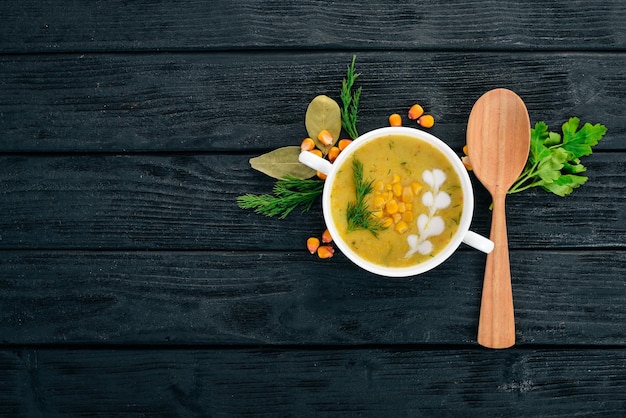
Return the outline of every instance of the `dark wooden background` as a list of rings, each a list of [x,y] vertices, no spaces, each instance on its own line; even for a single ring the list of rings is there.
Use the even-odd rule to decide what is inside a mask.
[[[623,416],[626,410],[626,113],[626,5],[622,0],[448,1],[329,2],[315,1],[99,1],[3,0],[0,9],[0,416],[341,416]],[[297,145],[306,134],[303,116],[309,101],[319,93],[339,99],[340,82],[354,53],[362,76],[361,132],[386,125],[387,116],[420,101],[437,119],[431,131],[461,153],[467,118],[475,99],[494,86],[514,89],[527,103],[532,123],[543,120],[555,131],[571,116],[606,125],[609,133],[587,160],[589,182],[565,199],[534,190],[508,198],[508,217],[518,346],[501,352],[482,348],[475,342],[485,256],[464,246],[440,268],[411,279],[384,279],[357,269],[340,254],[324,262],[308,254],[304,241],[324,228],[320,210],[279,221],[238,209],[235,200],[239,194],[269,192],[274,181],[248,168],[248,158],[284,145]],[[476,182],[475,231],[488,234],[490,219],[487,192]]]

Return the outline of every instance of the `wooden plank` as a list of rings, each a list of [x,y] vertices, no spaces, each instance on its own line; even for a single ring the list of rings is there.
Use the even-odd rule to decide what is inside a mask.
[[[303,121],[307,105],[314,96],[322,93],[339,100],[341,81],[353,53],[304,53],[271,51],[266,53],[88,54],[22,55],[0,56],[0,152],[84,152],[263,151],[286,145],[298,144],[307,135]],[[556,131],[570,116],[579,116],[584,122],[605,123],[609,132],[597,149],[625,150],[626,120],[622,109],[626,96],[626,55],[611,53],[521,53],[358,52],[357,68],[362,74],[358,81],[363,89],[359,128],[363,132],[387,125],[387,115],[398,112],[404,114],[413,103],[419,102],[436,117],[436,124],[430,131],[460,150],[465,141],[465,128],[472,105],[485,91],[495,87],[507,87],[517,91],[526,102],[533,123],[543,119]],[[406,119],[407,126],[416,126]]]
[[[0,251],[0,344],[104,344],[108,345],[245,344],[345,345],[352,344],[447,344],[476,346],[476,335],[485,256],[475,251],[463,250],[439,267],[423,275],[409,279],[385,279],[360,270],[338,254],[331,260],[320,260],[303,250],[289,253],[271,252],[122,252]],[[512,251],[511,260],[517,327],[517,343],[523,345],[626,345],[623,325],[626,320],[626,254],[622,251],[538,251]]]
[[[485,4],[465,0],[445,1],[441,0],[412,4],[396,0],[385,2],[327,2],[303,1],[287,5],[281,2],[225,1],[130,2],[115,0],[103,4],[96,1],[72,2],[62,7],[52,0],[5,0],[0,5],[3,24],[0,30],[0,52],[61,51],[107,51],[263,49],[288,48],[362,49],[379,47],[400,49],[467,48],[496,49],[623,49],[626,45],[623,29],[626,18],[626,11],[621,0],[587,1],[559,1],[531,0],[523,3],[507,1]]]
[[[309,214],[294,213],[284,220],[267,218],[237,207],[236,197],[245,193],[270,193],[274,183],[272,179],[251,169],[248,163],[250,155],[232,154],[208,154],[190,155],[122,155],[6,156],[0,158],[0,249],[173,249],[202,250],[300,250],[308,236],[322,233],[324,226],[319,203]],[[597,153],[587,158],[589,181],[570,196],[561,198],[539,190],[511,196],[507,202],[510,245],[514,248],[561,247],[573,248],[602,247],[624,247],[626,210],[625,199],[626,153]],[[476,183],[476,205],[473,227],[478,233],[488,233],[490,220],[488,194]]]
[[[167,416],[346,416],[362,415],[383,416],[484,416],[557,417],[582,415],[619,416],[626,410],[626,351],[621,349],[577,351],[565,350],[509,350],[496,352],[483,350],[389,349],[299,350],[272,348],[226,350],[190,349],[169,350],[74,350],[24,349],[17,351],[0,351],[0,362],[9,366],[0,376],[0,408],[12,416],[80,416],[84,415]]]

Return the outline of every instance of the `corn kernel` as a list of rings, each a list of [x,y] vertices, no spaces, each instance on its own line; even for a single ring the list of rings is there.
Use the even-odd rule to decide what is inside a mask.
[[[409,119],[414,120],[418,119],[424,112],[423,108],[419,104],[415,104],[409,109],[408,114]]]
[[[376,198],[375,196],[373,203],[375,208],[382,208],[385,204],[385,200],[383,197],[379,196],[377,196]]]
[[[429,128],[433,126],[435,122],[433,116],[431,115],[423,115],[417,120],[418,124],[425,128]]]
[[[393,180],[392,183],[399,183],[401,179],[401,178],[398,174],[394,174],[393,176]]]
[[[402,195],[403,189],[402,185],[399,183],[394,183],[392,187],[392,189],[394,196],[399,197]]]
[[[388,214],[392,215],[398,211],[398,204],[395,200],[391,199],[385,205],[385,209]]]
[[[402,202],[407,203],[412,202],[414,198],[414,195],[412,190],[410,186],[404,186],[402,190]]]
[[[315,143],[312,138],[307,137],[307,138],[304,139],[301,144],[301,149],[307,151],[313,150],[315,147]]]
[[[334,139],[328,130],[324,129],[318,135],[318,139],[323,145],[327,146],[331,145],[334,141]]]
[[[322,234],[322,242],[326,244],[327,244],[333,241],[329,231],[330,230],[326,229],[325,230]]]
[[[411,203],[407,203],[405,205],[407,213],[408,212],[413,210],[413,204]]]
[[[318,257],[324,259],[331,258],[334,254],[334,248],[331,246],[320,246],[317,250]]]
[[[373,188],[373,190],[376,191],[383,191],[385,186],[384,187],[384,183],[380,180],[378,180],[374,183]]]
[[[413,182],[411,185],[411,189],[414,195],[420,194],[419,193],[422,188],[422,186],[421,184],[417,182]]]
[[[338,147],[334,146],[330,148],[328,152],[328,159],[331,163],[335,161],[338,156],[340,152],[340,150]]]
[[[318,238],[314,237],[310,237],[309,239],[308,237],[306,244],[307,244],[307,248],[312,255],[316,252],[320,245],[320,241]]]
[[[393,127],[402,126],[402,120],[400,115],[396,113],[395,113],[391,115],[390,115],[388,121],[389,119],[389,125]]]
[[[338,143],[338,148],[342,151],[349,145],[353,142],[352,141],[351,139],[340,139]]]
[[[393,222],[396,224],[401,221],[403,215],[397,212],[392,215]]]
[[[310,152],[314,154],[315,155],[316,155],[321,158],[323,157],[323,154],[321,150],[317,149],[313,149],[308,152]]]
[[[326,174],[321,172],[322,171],[318,171],[317,170],[316,175],[319,179],[324,180],[328,177],[327,176]]]
[[[398,211],[399,213],[403,213],[406,212],[406,204],[402,201],[398,203]]]
[[[384,228],[390,227],[394,223],[392,218],[387,217],[382,220],[382,224]]]
[[[383,210],[379,209],[381,210],[376,210],[371,212],[371,215],[375,218],[382,218],[384,213]]]
[[[413,221],[414,217],[413,212],[409,211],[407,211],[402,214],[402,218],[404,221],[408,223]]]
[[[401,234],[406,232],[408,229],[408,224],[406,223],[407,222],[401,221],[396,224],[395,229],[397,232]]]

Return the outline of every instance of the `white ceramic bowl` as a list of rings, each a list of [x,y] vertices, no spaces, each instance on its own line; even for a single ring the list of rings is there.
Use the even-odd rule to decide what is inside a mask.
[[[357,265],[366,270],[379,275],[390,277],[404,277],[418,275],[434,268],[450,257],[463,242],[485,253],[492,252],[494,244],[490,240],[469,230],[472,218],[474,206],[474,196],[471,182],[468,174],[460,159],[450,147],[438,138],[426,132],[417,129],[405,127],[387,127],[374,130],[364,134],[355,140],[339,154],[338,158],[332,163],[309,152],[305,151],[300,154],[299,160],[304,164],[327,175],[322,196],[322,203],[325,222],[334,242],[344,255]],[[332,184],[340,167],[347,161],[351,161],[351,156],[362,146],[371,141],[385,140],[390,135],[399,135],[411,137],[430,143],[439,149],[447,158],[460,179],[464,197],[462,214],[458,229],[448,244],[434,256],[426,261],[405,267],[388,267],[375,264],[363,258],[348,245],[336,228],[331,209],[331,194]]]

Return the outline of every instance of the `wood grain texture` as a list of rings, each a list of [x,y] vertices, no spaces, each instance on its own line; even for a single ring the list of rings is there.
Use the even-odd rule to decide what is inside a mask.
[[[150,2],[115,0],[104,3],[96,0],[70,2],[61,7],[53,0],[5,0],[0,5],[3,24],[0,30],[0,52],[35,52],[183,50],[292,49],[311,48],[338,49],[373,49],[383,47],[390,49],[472,48],[517,50],[522,49],[604,49],[623,50],[626,46],[623,23],[626,18],[626,11],[621,0],[594,2],[578,0],[566,2],[552,0],[502,1],[483,3],[465,0],[444,1],[440,0],[418,3],[394,0],[383,3],[362,1],[352,2],[321,2],[312,0],[293,2],[273,1],[251,2],[222,0],[207,2],[195,0]]]
[[[589,350],[583,353],[569,350],[541,350],[523,349],[512,351],[461,350],[351,349],[328,351],[301,349],[262,348],[231,350],[180,350],[152,351],[128,350],[70,350],[28,349],[16,351],[0,351],[0,363],[7,367],[0,377],[0,387],[7,387],[0,394],[0,408],[15,416],[120,415],[133,416],[324,416],[386,415],[392,406],[397,416],[511,416],[533,417],[598,416],[620,416],[626,407],[626,395],[623,389],[626,382],[626,356],[623,350]]]
[[[515,344],[515,325],[507,233],[505,201],[507,193],[521,174],[528,161],[531,135],[530,121],[526,106],[520,97],[509,89],[493,89],[481,96],[473,106],[467,125],[467,147],[473,173],[491,195],[493,204],[489,239],[494,243],[493,251],[487,254],[478,331],[478,342],[485,347],[494,348],[509,348]]]
[[[118,249],[257,250],[300,250],[308,236],[321,233],[324,228],[320,204],[305,216],[295,212],[284,220],[265,217],[237,207],[236,197],[245,193],[270,193],[274,180],[249,168],[249,154],[131,155],[5,156],[0,159],[0,249]],[[598,153],[585,160],[590,180],[572,195],[561,198],[540,190],[510,196],[507,202],[510,247],[515,248],[584,248],[596,246],[624,248],[626,158],[624,153]],[[491,200],[480,184],[475,181],[476,203],[472,229],[488,235],[490,219],[488,208]]]
[[[308,103],[318,94],[325,94],[339,100],[341,82],[353,53],[266,52],[258,54],[231,52],[227,53],[125,54],[72,54],[0,56],[0,124],[2,135],[0,152],[164,152],[181,151],[208,152],[269,150],[284,145],[298,145],[306,135],[304,117]],[[608,133],[597,149],[625,151],[626,121],[622,107],[626,99],[626,55],[602,52],[577,53],[415,52],[357,52],[357,71],[363,73],[357,82],[363,87],[359,127],[360,133],[387,125],[387,115],[398,112],[404,116],[413,103],[420,102],[437,120],[430,132],[459,149],[465,142],[465,128],[472,105],[487,90],[503,86],[516,91],[527,103],[532,123],[543,120],[555,131],[571,116],[579,116],[583,122],[605,123]],[[415,126],[405,118],[406,126]]]
[[[625,259],[626,88],[626,8],[621,0],[591,2],[578,0],[378,2],[138,0],[86,1],[8,0],[0,2],[0,364],[0,416],[527,416],[531,417],[622,416],[626,410]],[[298,144],[306,134],[303,121],[307,103],[318,93],[339,98],[340,82],[354,53],[363,89],[360,132],[387,125],[387,116],[419,101],[437,120],[431,131],[461,153],[468,115],[476,98],[493,87],[514,89],[527,103],[532,123],[544,119],[554,131],[570,116],[609,127],[606,137],[586,161],[589,182],[565,199],[537,190],[509,197],[507,204],[518,346],[506,351],[483,350],[475,342],[485,255],[464,247],[439,268],[411,280],[387,280],[362,272],[339,254],[326,263],[307,253],[304,239],[323,230],[320,211],[279,221],[236,208],[238,194],[269,192],[274,181],[249,169],[248,158],[281,146]],[[476,200],[474,231],[489,232],[488,195],[475,180]]]
[[[154,348],[190,344],[230,345],[234,344],[345,345],[359,344],[424,346],[443,344],[476,346],[476,333],[485,256],[477,251],[465,249],[434,270],[411,279],[385,279],[360,270],[338,254],[331,260],[320,260],[303,250],[292,252],[190,252],[32,251],[0,252],[0,344],[29,344],[146,345]],[[626,344],[623,328],[626,318],[625,298],[626,254],[622,251],[542,251],[512,251],[511,265],[518,345],[581,346],[612,346]]]

